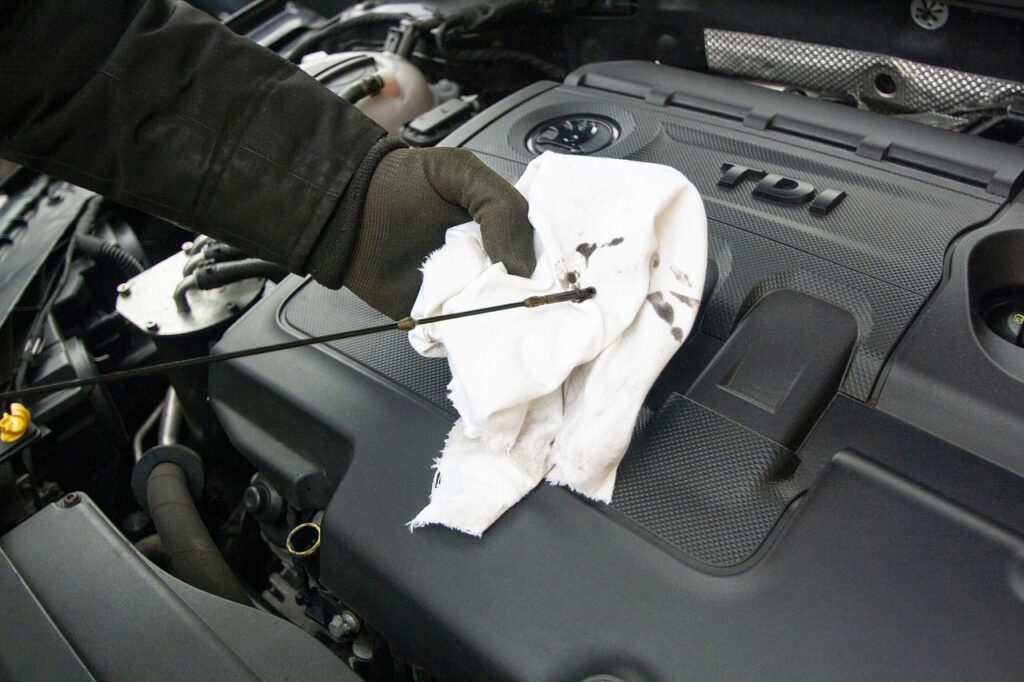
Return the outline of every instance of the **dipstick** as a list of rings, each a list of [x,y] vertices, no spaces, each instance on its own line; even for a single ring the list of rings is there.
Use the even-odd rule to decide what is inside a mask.
[[[15,398],[24,398],[52,393],[58,391],[125,380],[193,367],[207,365],[228,360],[315,344],[329,342],[394,330],[408,331],[422,325],[523,307],[528,308],[563,302],[581,302],[596,296],[596,288],[589,287],[582,289],[575,289],[547,295],[533,296],[516,302],[417,319],[407,317],[396,322],[263,346],[228,352],[216,355],[191,358],[141,367],[80,379],[50,383],[0,394],[0,400],[6,401]]]

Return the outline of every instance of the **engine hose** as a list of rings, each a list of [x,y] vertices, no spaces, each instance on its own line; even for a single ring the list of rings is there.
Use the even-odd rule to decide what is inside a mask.
[[[187,292],[198,287],[195,274],[189,274],[177,285],[173,293],[172,297],[175,303],[177,310],[182,313],[190,313],[190,305],[187,298]]]
[[[202,266],[212,264],[213,261],[206,259],[203,253],[201,252],[188,257],[182,271],[182,276],[187,276],[193,273],[197,269]]]
[[[213,242],[189,257],[182,271],[183,276],[188,276],[200,267],[217,263],[244,259],[250,257],[247,253],[240,249],[221,242]]]
[[[339,94],[339,97],[350,104],[355,104],[365,98],[378,94],[384,87],[385,82],[381,72],[377,71],[354,82],[345,87]]]
[[[197,287],[203,290],[214,289],[238,281],[254,277],[263,277],[276,282],[283,278],[288,272],[279,265],[260,259],[250,258],[242,260],[203,266],[194,271],[193,275],[195,278]]]
[[[213,541],[198,512],[189,490],[184,471],[176,463],[164,462],[157,465],[150,474],[147,483],[147,505],[163,547],[167,554],[173,575],[199,589],[247,606],[252,606],[249,597]]]
[[[77,247],[88,256],[103,260],[118,267],[126,279],[133,277],[141,273],[144,269],[142,265],[136,258],[116,244],[92,235],[84,235],[80,234],[75,237]]]
[[[207,259],[219,262],[233,261],[248,258],[249,254],[238,248],[221,242],[217,242],[203,247],[202,254],[206,260]]]
[[[192,241],[183,243],[182,247],[186,254],[191,256],[199,252],[207,245],[215,242],[212,238],[204,234],[199,234]]]

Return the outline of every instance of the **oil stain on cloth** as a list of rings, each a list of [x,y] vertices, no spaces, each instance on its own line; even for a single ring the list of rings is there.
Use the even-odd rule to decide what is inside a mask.
[[[636,416],[653,381],[690,332],[699,306],[706,266],[707,238],[705,211],[695,187],[678,171],[664,166],[627,161],[546,153],[532,162],[516,186],[528,199],[538,265],[531,278],[510,276],[501,263],[492,264],[482,248],[479,228],[474,222],[449,229],[445,243],[423,266],[424,281],[412,313],[417,318],[503,303],[575,287],[597,287],[597,297],[584,302],[517,310],[418,327],[409,334],[413,347],[426,356],[447,356],[452,372],[449,395],[459,415],[437,460],[429,504],[409,523],[412,528],[435,523],[478,536],[542,480],[565,486],[589,498],[610,502],[617,468],[628,445]]]

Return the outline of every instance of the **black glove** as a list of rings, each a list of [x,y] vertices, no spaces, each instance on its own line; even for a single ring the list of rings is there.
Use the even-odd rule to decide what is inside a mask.
[[[185,4],[164,0],[83,3],[36,0],[32,3],[0,1],[5,22],[0,22],[0,89],[6,97],[0,109],[0,156],[96,191],[116,201],[204,233],[332,287],[345,285],[383,313],[399,318],[408,313],[420,285],[419,265],[430,252],[442,245],[445,229],[473,217],[482,225],[485,250],[514,274],[530,275],[535,265],[525,199],[468,151],[453,149],[407,150],[396,140],[384,138],[384,130],[298,69]]]
[[[468,150],[451,148],[399,149],[387,153],[379,163],[371,178],[344,281],[347,287],[370,305],[396,320],[408,314],[423,280],[419,267],[430,253],[444,244],[444,232],[450,227],[473,219],[481,225],[484,247],[492,261],[504,263],[510,275],[529,276],[535,267],[532,228],[527,219],[527,202],[519,192]]]

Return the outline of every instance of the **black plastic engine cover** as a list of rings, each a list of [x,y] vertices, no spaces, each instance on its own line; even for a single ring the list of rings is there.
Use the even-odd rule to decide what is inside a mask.
[[[602,138],[579,151],[670,164],[687,174],[707,204],[714,290],[704,303],[699,329],[672,360],[645,406],[611,506],[595,505],[556,487],[540,486],[477,540],[437,527],[409,533],[404,524],[427,503],[431,465],[455,416],[444,392],[450,376],[444,361],[418,357],[400,332],[220,363],[211,370],[211,400],[231,439],[294,506],[326,509],[320,575],[323,583],[385,635],[401,653],[445,678],[577,679],[602,672],[656,679],[882,677],[1006,677],[1024,663],[1017,641],[1024,630],[1023,530],[1024,462],[1011,473],[870,407],[887,359],[941,278],[947,248],[957,235],[997,213],[1024,169],[1024,152],[845,108],[654,65],[612,64],[583,68],[562,85],[538,83],[483,113],[451,136],[510,178],[516,178],[537,149],[561,145],[568,151],[590,132]],[[228,331],[217,352],[379,323],[380,316],[352,295],[291,277]],[[786,349],[785,382],[763,366],[773,344]],[[585,123],[588,116],[614,123],[616,133]],[[835,197],[846,197],[812,213],[815,199]],[[735,182],[738,166],[762,171]]]
[[[313,637],[281,619],[204,592],[169,575],[141,556],[84,493],[73,493],[40,511],[0,539],[0,598],[5,606],[0,614],[0,678],[7,680],[137,680],[147,679],[264,680],[291,679],[349,681],[361,679]]]
[[[708,304],[701,331],[725,340],[743,312],[770,290],[791,289],[825,300],[853,313],[862,337],[843,386],[844,393],[863,400],[869,396],[881,366],[912,317],[938,282],[946,246],[963,229],[989,220],[1024,167],[1024,154],[993,142],[961,139],[948,133],[888,119],[832,103],[808,101],[711,76],[631,62],[584,67],[566,80],[577,87],[562,85],[534,93],[502,116],[473,122],[449,139],[473,150],[510,178],[516,178],[534,155],[527,146],[530,135],[547,123],[598,116],[618,123],[618,140],[593,155],[669,164],[684,173],[700,190],[709,218],[709,256],[718,266],[719,284]],[[811,211],[813,197],[800,204],[769,199],[754,193],[760,185],[755,173],[731,187],[722,184],[726,164],[754,169],[809,185],[820,194],[828,190],[844,191],[847,197],[824,216]]]

